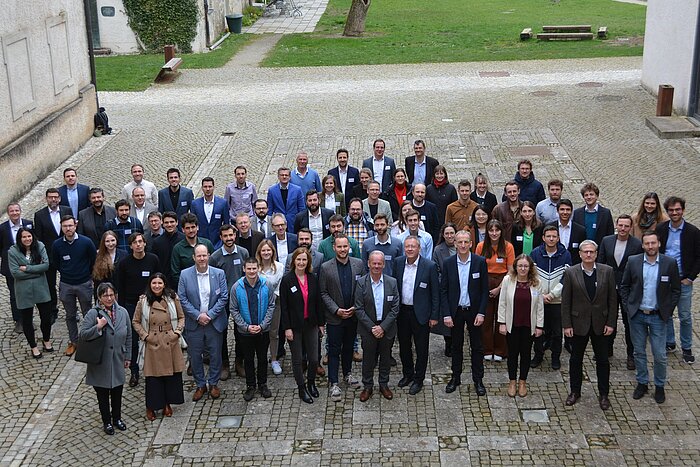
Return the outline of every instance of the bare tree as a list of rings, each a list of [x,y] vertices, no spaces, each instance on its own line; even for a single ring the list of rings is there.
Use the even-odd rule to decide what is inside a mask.
[[[353,0],[348,14],[343,34],[345,36],[350,36],[354,37],[362,35],[365,30],[365,21],[367,13],[371,3],[371,0]]]

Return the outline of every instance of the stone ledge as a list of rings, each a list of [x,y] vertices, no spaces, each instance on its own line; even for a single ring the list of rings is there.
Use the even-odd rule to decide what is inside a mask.
[[[696,137],[700,137],[700,126],[697,126],[689,117],[676,117],[672,116],[664,117],[655,117],[646,117],[646,124],[659,138],[666,139],[675,139]]]

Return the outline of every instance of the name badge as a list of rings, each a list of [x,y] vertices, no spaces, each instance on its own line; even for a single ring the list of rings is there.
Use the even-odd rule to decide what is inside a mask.
[[[392,256],[390,255],[385,255],[385,259],[386,261],[390,261],[392,260]]]
[[[150,275],[150,271],[142,271],[141,275],[143,276],[141,277],[149,277]]]
[[[33,225],[31,223],[27,223],[29,224],[26,224],[26,229],[33,229]]]
[[[422,281],[419,285],[419,287],[424,289],[427,288],[427,283],[423,282]]]
[[[474,272],[476,273],[472,273],[472,277],[473,279],[477,279],[480,278],[480,272]]]
[[[356,276],[355,274],[355,279],[356,281],[360,279],[361,277],[361,275],[357,274]]]
[[[523,236],[516,236],[516,241],[523,241]]]
[[[349,178],[348,177],[347,182],[353,182],[356,180],[353,178]]]
[[[215,295],[219,295],[221,291],[218,287],[215,291]]]
[[[503,258],[496,258],[496,263],[504,263],[505,259]]]
[[[324,229],[329,230],[329,226],[327,223],[324,227]],[[336,203],[337,205],[339,204],[337,203]]]
[[[402,195],[402,201],[405,201],[406,199],[406,195]]]
[[[235,265],[239,265],[241,264],[241,260],[239,259],[234,259],[233,264]]]
[[[660,279],[661,282],[669,282],[669,276],[664,276],[662,275]]]
[[[592,226],[593,229],[596,229],[597,228],[597,224],[595,223],[593,223]]]
[[[70,255],[65,255],[61,258],[65,261],[69,261],[71,259]]]
[[[183,201],[179,204],[184,207],[185,206],[187,206],[187,201]]]
[[[426,220],[426,216],[425,215],[422,215],[421,214],[420,219],[424,221]]]
[[[387,301],[389,301],[389,302],[394,300],[394,296],[392,295],[388,295],[387,297]]]
[[[298,289],[297,288],[296,286],[292,286],[290,289],[290,290],[292,293],[296,293]]]
[[[217,219],[221,219],[221,214],[214,214],[214,218]]]
[[[386,165],[384,170],[387,171],[388,171],[392,168],[390,166]]]
[[[572,248],[577,248],[579,247],[579,243],[572,243]]]
[[[353,250],[351,247],[349,250],[349,254],[352,255],[353,254]]]

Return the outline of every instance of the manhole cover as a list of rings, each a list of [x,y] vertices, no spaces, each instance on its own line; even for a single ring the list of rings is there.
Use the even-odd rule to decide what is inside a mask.
[[[597,96],[594,98],[598,101],[608,102],[619,101],[623,100],[623,96],[615,95],[599,95],[601,96]]]
[[[557,95],[559,93],[552,91],[535,91],[530,93],[530,95],[537,97],[549,97]]]
[[[577,84],[578,87],[591,88],[598,87],[602,87],[603,85],[603,83],[597,82],[582,82]]]
[[[509,77],[510,73],[506,71],[479,71],[478,73],[480,77]]]
[[[216,423],[217,428],[240,428],[242,420],[242,416],[223,416],[218,418],[217,425]]]
[[[522,410],[522,416],[524,423],[548,423],[549,419],[548,414],[546,408],[541,410]]]

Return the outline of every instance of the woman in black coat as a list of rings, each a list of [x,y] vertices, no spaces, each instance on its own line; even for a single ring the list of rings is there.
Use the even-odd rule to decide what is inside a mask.
[[[279,292],[281,303],[281,329],[285,329],[285,337],[290,345],[292,357],[292,369],[298,387],[300,399],[307,403],[312,403],[314,398],[319,398],[319,392],[315,385],[316,368],[318,367],[318,352],[319,330],[323,333],[324,316],[320,303],[320,293],[318,281],[312,271],[312,258],[310,252],[304,246],[293,251],[291,263],[293,269],[283,277],[280,283]],[[307,376],[307,381],[305,386],[302,365],[302,354],[304,348],[308,359]]]

